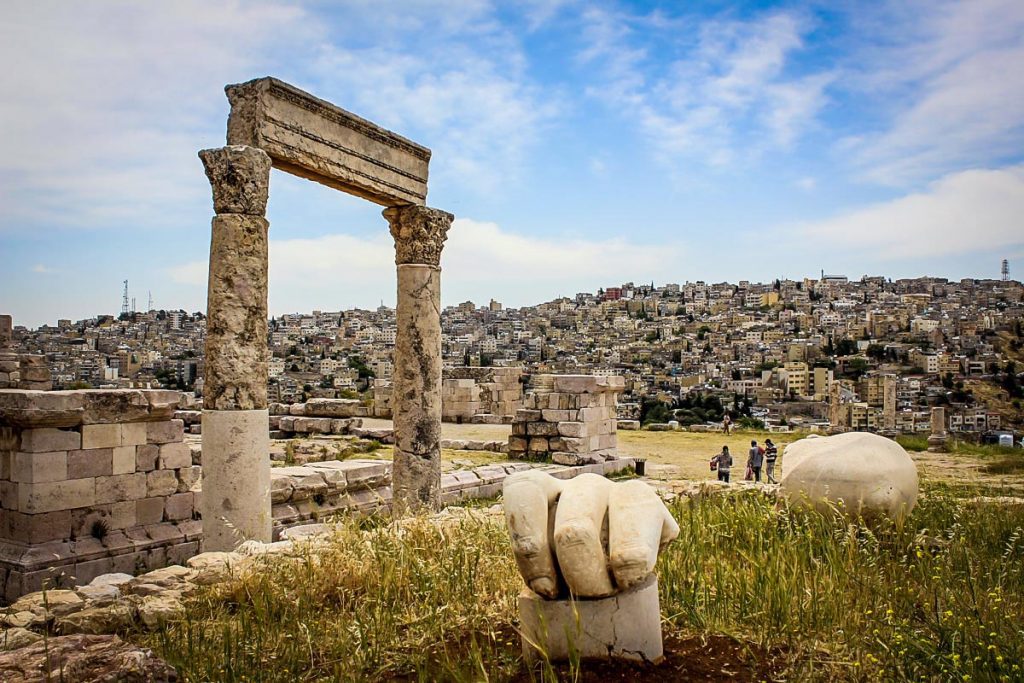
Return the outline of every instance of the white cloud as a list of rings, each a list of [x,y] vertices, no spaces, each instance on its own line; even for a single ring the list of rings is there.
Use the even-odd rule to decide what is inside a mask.
[[[35,264],[31,269],[33,273],[46,274],[55,272],[55,270],[42,264]]]
[[[933,183],[924,191],[856,210],[834,218],[798,227],[792,234],[800,244],[828,250],[861,252],[885,260],[932,258],[1024,245],[1024,235],[1020,222],[1024,212],[1024,165],[1001,170],[972,170],[951,174]]]
[[[955,170],[1019,160],[1024,143],[1024,14],[1024,5],[1016,0],[975,0],[971,2],[930,1],[896,8],[882,14],[878,23],[865,27],[872,38],[852,55],[849,86],[877,101],[884,121],[880,127],[845,141],[844,147],[853,152],[853,161],[868,180],[899,186],[911,185]]]
[[[817,181],[814,177],[806,176],[801,178],[800,178],[794,183],[797,188],[807,192],[813,191],[817,186]]]
[[[696,159],[717,166],[739,162],[770,149],[785,149],[795,145],[826,103],[825,90],[834,76],[825,70],[796,76],[788,72],[793,56],[804,48],[804,35],[811,27],[795,13],[775,12],[750,20],[710,20],[700,24],[695,43],[688,46],[685,39],[675,39],[674,47],[685,54],[661,67],[645,47],[636,47],[632,24],[643,26],[645,39],[661,31],[675,36],[696,30],[692,27],[654,15],[640,18],[593,8],[584,15],[586,46],[578,57],[584,64],[600,64],[604,82],[589,89],[591,95],[621,109],[638,121],[662,160]]]
[[[496,224],[458,217],[452,226],[442,257],[444,303],[450,304],[469,299],[481,302],[493,297],[511,306],[525,305],[625,281],[669,280],[681,270],[682,249],[674,245],[641,244],[622,238],[596,240],[564,236],[537,238],[504,230]],[[380,300],[394,306],[396,285],[393,242],[384,234],[370,239],[346,235],[329,235],[311,239],[270,240],[270,313],[318,309],[331,310],[353,306],[375,306]],[[206,284],[206,261],[195,261],[170,268],[167,272],[174,281],[199,287]]]
[[[286,38],[301,46],[315,39],[315,30],[298,7],[270,2],[235,3],[191,0],[169,3],[141,3],[114,0],[88,3],[6,2],[0,25],[0,61],[9,65],[0,76],[4,96],[0,101],[0,226],[14,230],[36,223],[69,227],[143,224],[148,228],[179,224],[188,209],[208,200],[208,187],[195,154],[200,145],[222,143],[227,105],[223,84],[249,78],[272,58],[278,42]]]

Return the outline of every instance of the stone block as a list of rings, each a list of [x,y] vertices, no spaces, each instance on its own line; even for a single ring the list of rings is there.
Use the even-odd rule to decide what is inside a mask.
[[[523,451],[527,450],[528,446],[528,441],[526,438],[518,436],[510,436],[508,443],[510,451],[512,450]]]
[[[110,529],[109,519],[111,511],[111,505],[98,504],[88,508],[79,508],[71,511],[71,537],[76,539],[94,536],[94,532],[104,533]]]
[[[146,443],[151,444],[162,444],[182,441],[184,437],[184,424],[183,420],[176,419],[157,422],[146,423]]]
[[[95,478],[86,478],[55,482],[24,484],[20,485],[18,490],[19,502],[19,511],[26,513],[40,513],[91,506],[95,503],[96,495]]]
[[[145,495],[149,497],[160,496],[168,496],[177,492],[178,480],[174,470],[159,469],[145,474],[147,483],[147,491]]]
[[[542,419],[542,412],[539,410],[521,409],[516,411],[514,418],[516,422],[535,422]]]
[[[535,436],[558,436],[559,432],[557,423],[539,422],[532,422],[527,425],[527,434],[532,437]]]
[[[55,482],[68,479],[67,452],[44,452],[28,453],[18,452],[13,455],[11,471],[12,480],[21,483]]]
[[[191,491],[201,479],[202,471],[201,466],[192,466],[181,468],[177,470],[178,482],[178,492],[181,493]]]
[[[162,521],[164,513],[165,497],[149,497],[135,501],[135,512],[137,524],[142,525],[156,524]]]
[[[115,448],[121,446],[121,424],[89,424],[82,426],[82,449],[107,448]]]
[[[141,472],[148,472],[158,468],[160,448],[157,444],[147,444],[136,447],[136,463],[135,470]]]
[[[135,446],[147,444],[147,437],[148,429],[146,423],[127,423],[121,425],[121,446]]]
[[[67,455],[67,479],[79,479],[92,477],[109,476],[113,474],[113,448],[108,448],[100,449],[78,450],[69,451]]]
[[[191,519],[193,515],[193,494],[189,492],[171,495],[167,497],[165,501],[165,519],[169,521],[177,521],[187,519]]]
[[[133,500],[112,503],[109,521],[110,529],[115,530],[126,529],[135,526],[137,522],[136,513],[137,506],[139,501]]]
[[[557,425],[558,430],[558,434],[564,437],[582,437],[587,435],[587,425],[582,422],[562,422]]]
[[[38,514],[24,514],[13,510],[4,513],[0,518],[0,535],[16,542],[27,544],[39,544],[54,541],[65,541],[71,537],[72,515],[70,510],[60,510]]]
[[[100,477],[95,479],[95,504],[103,504],[136,500],[146,497],[147,493],[147,486],[146,473],[132,473],[107,477]]]
[[[24,429],[20,434],[20,446],[16,449],[28,453],[66,451],[74,450],[82,448],[82,437],[78,431],[52,428]]]
[[[549,449],[549,443],[547,438],[541,437],[535,437],[530,439],[528,447],[528,451],[533,452],[547,452]]]
[[[112,474],[117,475],[133,473],[136,471],[136,446],[133,445],[129,446],[121,446],[112,449]]]
[[[652,575],[633,588],[608,598],[588,600],[546,600],[526,588],[519,596],[521,635],[524,658],[534,662],[543,655],[552,661],[565,661],[575,654],[584,659],[625,659],[658,664],[663,657],[660,609],[656,575]]]
[[[159,446],[159,459],[158,461],[160,469],[177,469],[191,466],[192,462],[192,458],[191,451],[187,444],[179,442],[177,443],[167,443]]]

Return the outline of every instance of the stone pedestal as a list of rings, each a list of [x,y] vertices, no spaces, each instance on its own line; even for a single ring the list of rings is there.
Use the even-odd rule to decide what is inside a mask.
[[[252,539],[267,542],[272,541],[271,480],[269,462],[268,410],[203,410],[203,457],[201,512],[204,532],[203,551],[218,551],[233,550],[243,541]]]
[[[268,195],[271,160],[263,150],[245,146],[231,146],[199,152],[212,187],[215,213],[210,250],[204,384],[202,513],[205,551],[231,550],[246,540],[271,541],[271,526],[267,392],[267,308],[268,224],[264,215]]]
[[[440,309],[440,254],[453,218],[452,214],[418,205],[388,208],[382,213],[389,222],[396,248],[397,279],[396,334],[392,396],[391,402],[395,436],[394,461],[394,503],[397,513],[418,509],[438,509],[440,505],[440,443],[442,408],[441,401],[442,371]]]
[[[546,600],[527,588],[519,595],[520,625],[524,657],[531,661],[545,657],[551,661],[566,661],[574,651],[582,658],[603,659],[614,658],[657,663],[663,658],[663,649],[657,577],[653,574],[633,588],[610,598],[586,600]]]

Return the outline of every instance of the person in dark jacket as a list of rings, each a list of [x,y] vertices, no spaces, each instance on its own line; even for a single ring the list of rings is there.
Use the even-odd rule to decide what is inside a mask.
[[[751,471],[755,481],[761,482],[761,472],[763,464],[764,451],[758,445],[756,440],[752,440],[749,452],[747,464]]]
[[[728,446],[723,446],[722,451],[712,458],[712,463],[716,466],[718,474],[718,480],[729,484],[730,478],[731,468],[733,464],[733,458],[730,453]]]

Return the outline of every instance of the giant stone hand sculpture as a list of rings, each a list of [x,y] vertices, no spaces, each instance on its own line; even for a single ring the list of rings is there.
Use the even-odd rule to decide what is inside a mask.
[[[534,469],[509,476],[504,486],[504,505],[515,557],[520,571],[529,588],[544,598],[555,599],[569,595],[586,598],[608,597],[637,585],[651,574],[660,550],[678,536],[679,527],[654,490],[646,483],[635,480],[616,483],[596,474],[584,474],[564,482]]]

